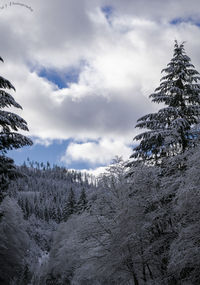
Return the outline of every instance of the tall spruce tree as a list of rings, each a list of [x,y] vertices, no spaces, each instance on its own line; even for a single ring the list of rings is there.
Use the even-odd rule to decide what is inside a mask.
[[[154,103],[163,103],[166,105],[156,113],[148,114],[138,119],[138,123],[135,127],[147,129],[148,130],[136,136],[133,140],[140,141],[139,145],[134,148],[133,153],[131,157],[139,160],[148,161],[161,161],[163,157],[167,157],[182,153],[191,146],[194,146],[197,140],[198,132],[196,127],[199,121],[200,109],[200,84],[198,84],[198,80],[200,80],[199,74],[195,69],[194,65],[190,63],[190,58],[185,54],[184,43],[180,44],[180,45],[175,41],[173,57],[165,69],[161,70],[167,74],[161,78],[161,82],[159,87],[155,89],[155,92],[149,96]]]
[[[65,205],[63,211],[63,221],[66,222],[71,215],[75,213],[76,209],[76,202],[74,192],[72,187],[71,186],[70,190],[67,200],[65,203]]]
[[[16,149],[22,147],[26,145],[31,145],[32,141],[25,136],[18,133],[19,129],[23,130],[28,131],[28,129],[26,121],[16,114],[2,109],[10,107],[22,108],[9,93],[6,92],[5,89],[11,89],[15,90],[14,86],[6,79],[0,76],[0,203],[5,195],[5,192],[9,183],[10,179],[13,179],[19,175],[19,174],[14,165],[14,161],[6,156],[8,150]],[[0,59],[3,63],[3,60],[0,56]]]
[[[76,209],[78,213],[82,213],[85,209],[86,211],[88,201],[87,200],[86,193],[84,188],[82,188],[81,192],[77,205]]]

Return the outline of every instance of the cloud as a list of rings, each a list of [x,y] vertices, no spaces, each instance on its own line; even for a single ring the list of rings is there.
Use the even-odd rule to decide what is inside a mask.
[[[91,165],[95,166],[100,165],[109,164],[114,157],[117,156],[122,156],[127,159],[130,157],[132,151],[130,147],[124,144],[124,142],[119,140],[100,139],[98,142],[92,142],[78,143],[74,142],[70,143],[66,150],[66,151],[65,155],[61,158],[61,161],[66,163],[67,165],[75,161],[87,161]]]
[[[43,146],[48,147],[52,144],[53,144],[53,141],[48,139],[42,139],[38,137],[34,138],[33,137],[33,141],[34,145],[39,145]]]
[[[18,91],[13,95],[24,109],[18,113],[27,120],[31,135],[38,138],[37,142],[46,143],[54,139],[70,139],[81,140],[82,144],[72,143],[66,151],[69,160],[88,160],[91,164],[107,162],[116,152],[126,152],[128,147],[137,131],[134,127],[138,118],[147,113],[156,111],[160,106],[151,103],[148,97],[159,84],[161,76],[160,72],[166,65],[172,56],[174,39],[187,42],[186,47],[187,54],[192,57],[192,63],[200,70],[199,48],[200,42],[200,29],[197,24],[200,19],[200,7],[198,1],[177,1],[146,0],[136,1],[106,0],[57,1],[51,0],[45,1],[35,0],[31,5],[34,11],[30,12],[22,7],[12,7],[0,11],[0,23],[1,55],[5,61],[1,66],[1,75],[10,80]],[[95,156],[95,149],[101,153],[101,159]],[[174,19],[184,19],[176,23]],[[29,6],[31,1],[24,1]],[[89,142],[96,139],[97,143]]]
[[[97,178],[102,174],[106,173],[107,169],[107,167],[98,167],[94,169],[86,169],[81,171],[84,172],[85,172],[91,175],[96,177]]]

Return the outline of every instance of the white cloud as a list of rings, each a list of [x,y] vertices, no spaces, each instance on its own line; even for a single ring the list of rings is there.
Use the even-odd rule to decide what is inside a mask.
[[[200,21],[200,7],[198,1],[193,0],[189,2],[176,0],[165,1],[159,0],[124,1],[118,0],[96,0],[92,1],[86,0],[77,1],[51,0],[46,1],[36,0],[31,3],[34,13],[22,7],[11,7],[0,11],[0,23],[1,55],[5,61],[1,66],[1,75],[9,79],[17,89],[15,96],[16,100],[23,106],[24,110],[19,114],[27,120],[31,135],[38,137],[38,142],[44,141],[48,142],[54,139],[96,139],[98,143],[85,142],[81,144],[73,143],[67,148],[65,160],[79,160],[88,161],[92,164],[109,162],[115,154],[128,153],[127,144],[131,143],[136,131],[134,127],[138,118],[146,113],[155,111],[158,107],[149,101],[148,96],[158,85],[161,76],[160,72],[171,59],[174,39],[181,41],[187,41],[186,50],[198,70],[200,70],[199,48],[200,44],[200,28],[193,23]],[[52,83],[38,76],[36,72],[40,67],[62,70],[80,67],[79,80],[60,90]],[[106,5],[114,6],[109,23],[100,8]],[[169,22],[176,18],[194,19],[194,21],[173,25]],[[23,1],[30,6],[30,1]]]
[[[49,147],[53,142],[53,141],[48,139],[44,139],[37,137],[38,138],[34,138],[33,141],[34,145],[38,145],[36,144],[41,145],[42,145],[46,147]]]
[[[99,167],[86,169],[83,169],[79,170],[83,173],[86,173],[92,176],[93,177],[98,179],[98,177],[105,173],[107,173],[107,170],[108,166],[103,166]],[[77,170],[75,169],[68,169],[71,170]]]
[[[96,177],[97,179],[98,177],[99,176],[104,173],[106,173],[107,167],[98,167],[94,169],[83,170],[83,172],[87,172],[87,173],[92,175]]]
[[[119,140],[100,139],[98,142],[92,142],[78,143],[74,142],[70,143],[66,150],[66,151],[65,155],[61,158],[61,161],[66,162],[64,163],[69,164],[74,161],[83,161],[88,162],[92,165],[109,164],[114,157],[117,156],[122,156],[126,159],[128,159],[131,154],[131,148],[124,144],[124,142]]]

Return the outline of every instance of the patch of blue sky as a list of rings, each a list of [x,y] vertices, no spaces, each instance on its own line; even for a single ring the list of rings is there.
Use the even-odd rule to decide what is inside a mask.
[[[94,143],[98,144],[100,139],[101,138],[95,139],[88,138],[86,139],[79,139],[81,140],[76,139],[73,141],[77,144],[90,143],[88,142],[93,143]]]
[[[112,6],[105,6],[101,7],[101,10],[105,16],[109,23],[110,23],[110,19],[112,15],[114,10]]]
[[[68,169],[83,170],[84,170],[94,169],[101,166],[106,166],[103,164],[92,164],[85,161],[74,161],[69,164],[67,166]]]
[[[67,165],[63,160],[62,162],[61,157],[65,156],[66,150],[69,144],[73,142],[74,142],[73,138],[71,138],[67,140],[53,140],[50,144],[46,146],[42,144],[36,143],[35,143],[31,146],[27,146],[16,150],[12,150],[7,153],[7,155],[13,159],[14,159],[16,165],[21,165],[29,159],[31,161],[47,164],[45,163],[49,162],[51,166],[56,165],[65,167],[69,169],[74,169],[78,170],[85,169],[96,168],[96,166],[105,166],[103,165],[97,164],[99,165],[94,165],[89,162],[85,161],[72,161],[67,163]],[[84,141],[78,141],[76,140],[75,142],[81,144],[87,142],[93,142],[97,143],[99,141],[95,140],[90,140],[92,139]],[[33,142],[35,141],[38,142],[37,138],[32,138]]]
[[[183,18],[177,17],[179,18],[175,18],[172,20],[170,22],[171,25],[178,25],[184,23],[190,23],[199,27],[200,27],[200,20],[198,21],[194,19],[190,18]]]
[[[7,155],[13,159],[14,159],[16,165],[21,165],[25,162],[26,162],[28,158],[32,161],[36,161],[40,163],[42,162],[47,164],[47,160],[50,164],[50,165],[54,165],[65,166],[65,165],[62,161],[61,163],[61,158],[65,153],[66,149],[70,142],[72,142],[72,138],[67,140],[61,140],[63,141],[57,140],[53,140],[51,144],[47,146],[39,144],[33,144],[33,146],[28,146],[15,150],[9,151]],[[33,140],[34,142],[34,138],[32,138]]]
[[[70,87],[68,86],[72,83],[77,83],[79,79],[80,69],[81,68],[72,68],[65,71],[61,70],[53,69],[41,68],[38,72],[38,76],[44,78],[53,83],[60,89]]]

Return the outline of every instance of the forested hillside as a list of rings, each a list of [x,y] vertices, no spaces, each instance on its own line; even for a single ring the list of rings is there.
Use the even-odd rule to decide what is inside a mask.
[[[49,164],[46,165],[35,162],[29,162],[28,166],[24,165],[16,169],[21,173],[21,177],[9,184],[8,191],[9,197],[5,198],[1,205],[1,227],[0,242],[1,253],[0,268],[2,284],[27,284],[37,276],[39,268],[45,257],[47,257],[52,245],[53,236],[59,224],[68,220],[71,215],[78,215],[90,207],[87,197],[96,187],[94,178],[89,175],[74,171],[67,171],[66,169],[55,166],[52,169]]]
[[[125,162],[118,159],[110,166],[107,172],[99,178],[97,187],[88,182],[86,177],[80,179],[80,174],[75,172],[71,173],[59,167],[40,169],[32,167],[22,166],[21,170],[25,176],[12,183],[9,188],[9,197],[5,198],[1,205],[1,264],[0,268],[2,284],[129,284],[199,284],[200,254],[199,232],[200,224],[199,205],[200,201],[199,188],[199,158],[200,150],[198,146],[183,155],[179,155],[174,158],[169,158],[162,167],[155,166],[135,165],[130,176]]]

